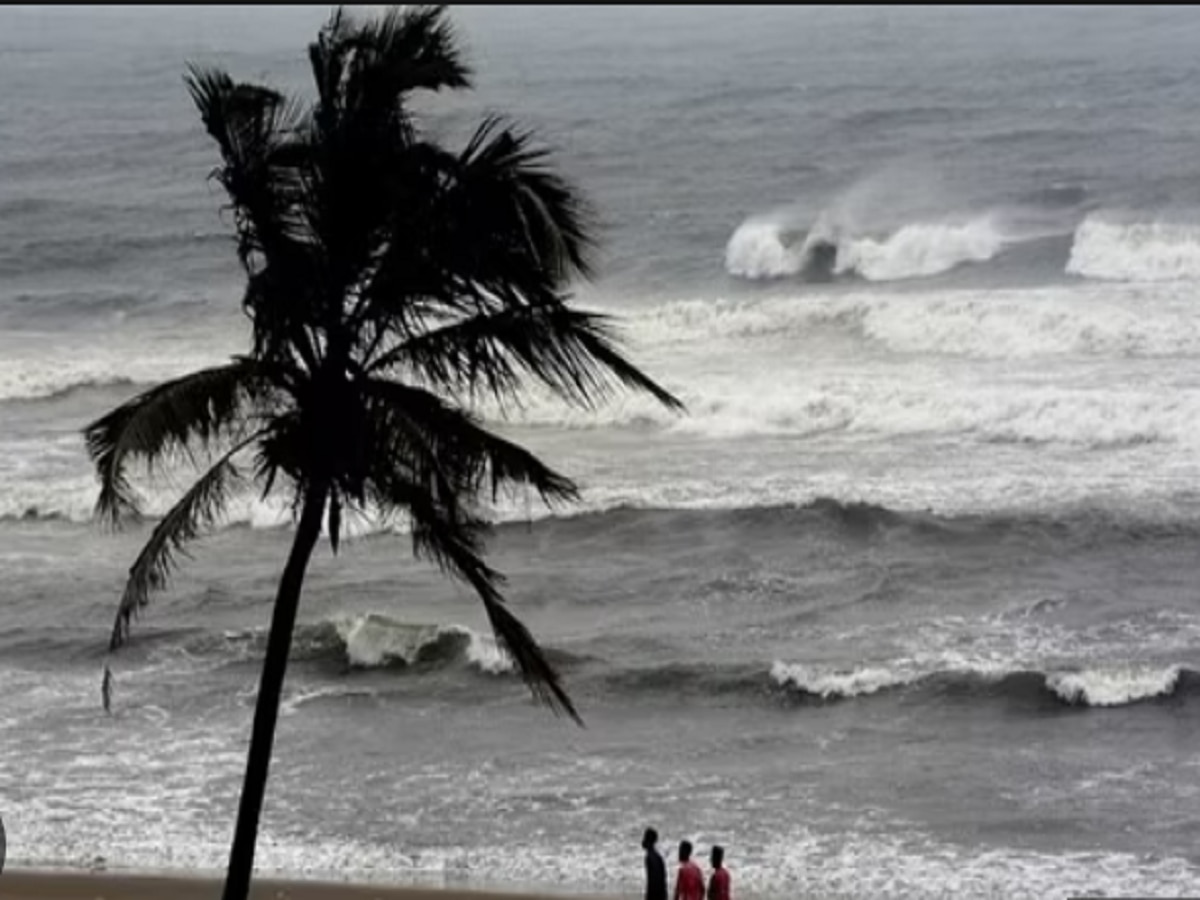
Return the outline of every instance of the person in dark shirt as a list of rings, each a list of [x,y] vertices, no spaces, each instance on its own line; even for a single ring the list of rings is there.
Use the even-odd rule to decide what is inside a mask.
[[[645,900],[667,900],[667,877],[665,863],[661,855],[656,848],[658,837],[657,831],[653,828],[647,828],[642,839],[642,846],[645,852],[646,885]]]
[[[711,852],[711,862],[713,869],[708,885],[707,900],[731,900],[730,874],[728,870],[723,867],[724,851],[720,845],[713,845]]]

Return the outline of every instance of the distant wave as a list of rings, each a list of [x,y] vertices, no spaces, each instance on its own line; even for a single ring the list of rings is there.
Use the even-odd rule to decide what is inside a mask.
[[[1190,686],[1195,687],[1198,673],[1175,666],[1162,669],[1130,668],[1053,673],[1046,677],[1046,687],[1068,703],[1092,706],[1119,706],[1174,694],[1185,673]]]
[[[280,704],[280,712],[284,715],[292,714],[304,707],[322,702],[334,704],[357,701],[377,701],[381,699],[380,693],[374,689],[349,686],[344,684],[335,684],[299,691],[284,698]]]
[[[937,275],[963,264],[990,260],[1015,240],[1001,232],[993,216],[984,216],[962,224],[916,223],[905,226],[883,238],[862,237],[838,244],[835,272],[854,272],[871,281],[892,281]]]
[[[19,511],[0,513],[0,522],[43,522],[47,523],[68,522],[77,521],[61,511],[51,510],[44,511],[35,505],[31,505]]]
[[[601,663],[572,675],[574,689],[612,697],[713,698],[737,696],[769,703],[772,696],[800,702],[847,702],[903,692],[925,702],[944,703],[958,700],[1011,702],[1032,706],[1108,708],[1200,696],[1200,672],[1180,665],[1130,665],[1062,671],[1041,671],[981,664],[975,667],[922,670],[895,663],[879,663],[844,669],[776,661],[768,669],[748,663],[712,664],[677,662],[613,669]],[[412,626],[390,620],[367,625],[376,632],[365,644],[351,633],[347,643],[348,654],[358,654],[356,666],[375,667],[392,665],[436,667],[458,662],[490,675],[511,672],[511,663],[496,651],[494,643],[461,627]]]
[[[354,667],[369,668],[399,664],[407,666],[453,662],[464,662],[481,671],[494,674],[512,671],[512,660],[500,649],[493,638],[459,625],[419,625],[402,622],[381,614],[372,613],[336,620],[335,630],[343,646],[348,663]]]
[[[884,666],[871,666],[841,671],[836,670],[822,671],[796,664],[788,664],[776,661],[771,668],[771,679],[778,684],[821,699],[867,696],[887,689],[912,684],[915,676],[892,670]]]
[[[61,522],[77,526],[93,524],[98,487],[94,477],[89,473],[57,483],[21,483],[16,492],[7,496],[0,494],[0,522]],[[230,501],[222,528],[236,528],[248,526],[257,529],[275,529],[287,527],[293,519],[285,498],[273,496],[264,502],[250,492]],[[164,513],[179,496],[183,488],[160,485],[154,489],[141,491],[144,502],[142,509],[148,524]],[[347,523],[347,531],[352,537],[362,533],[363,529],[357,519]],[[84,452],[82,436],[75,440],[72,435],[72,451],[82,456]]]
[[[52,324],[82,326],[95,322],[98,318],[140,313],[153,314],[162,319],[206,307],[204,300],[185,294],[168,294],[149,290],[83,289],[42,289],[0,296],[0,317],[20,322],[24,326],[32,325],[45,326]]]
[[[1115,286],[1098,284],[1085,287],[988,290],[959,289],[897,295],[860,290],[762,298],[674,300],[621,314],[621,327],[640,347],[663,348],[716,341],[741,343],[760,338],[802,338],[821,328],[836,329],[888,352],[990,359],[1024,359],[1045,356],[1106,356],[1150,357],[1200,355],[1200,323],[1193,314],[1192,297],[1183,285],[1158,287],[1153,315],[1141,314]],[[153,355],[128,348],[121,352],[103,352],[94,348],[62,358],[0,359],[0,400],[53,398],[91,387],[150,384],[195,368],[222,362],[237,346],[231,342],[224,353],[205,347]],[[622,395],[595,411],[577,411],[533,391],[516,419],[534,424],[562,424],[596,428],[611,424],[671,422],[679,419],[632,395]]]
[[[367,613],[334,617],[314,624],[302,624],[296,628],[293,639],[293,658],[305,660],[335,659],[352,668],[427,667],[463,664],[485,673],[501,674],[512,670],[512,662],[491,636],[480,634],[464,626],[405,622],[380,613]],[[253,631],[227,633],[220,644],[215,644],[210,637],[191,648],[195,651],[232,650],[238,655],[259,655],[265,646],[265,631]]]
[[[1200,357],[1200,323],[1186,285],[1161,285],[1144,309],[1117,294],[1125,288],[1105,283],[1056,288],[982,291],[952,290],[894,295],[857,291],[756,299],[672,301],[624,315],[623,328],[649,354],[683,360],[665,379],[687,402],[687,415],[676,415],[644,397],[624,393],[593,411],[571,407],[533,390],[520,409],[509,410],[514,425],[560,429],[646,429],[721,438],[761,435],[805,436],[844,432],[884,437],[936,433],[967,436],[982,443],[1059,445],[1087,449],[1111,449],[1194,442],[1200,399],[1194,392],[1168,393],[1135,381],[1111,391],[1081,391],[1075,384],[1034,383],[1007,391],[979,382],[916,383],[875,378],[833,379],[819,374],[794,384],[777,379],[772,359],[795,345],[828,337],[850,344],[848,351],[901,357],[953,357],[985,359]],[[180,357],[158,359],[147,356],[127,365],[118,358],[0,359],[0,404],[58,401],[86,391],[129,391],[184,370]],[[0,496],[0,516],[20,516],[32,508],[86,522],[94,499],[91,479],[73,479],[62,484],[14,484],[13,496]],[[720,369],[690,368],[691,351],[699,346],[745,361],[734,378]],[[185,361],[187,369],[221,359]],[[242,518],[263,525],[264,517],[250,514]]]
[[[1103,214],[1092,214],[1077,227],[1066,270],[1070,273],[1093,279],[1121,281],[1200,281],[1200,223],[1185,223],[1161,221],[1122,221]]]
[[[803,234],[787,229],[780,223],[769,219],[751,218],[742,223],[735,231],[728,242],[725,253],[725,267],[730,274],[751,279],[777,278],[797,275],[803,270],[806,262],[806,248]]]
[[[942,704],[959,700],[1011,702],[1033,707],[1058,707],[1105,708],[1200,696],[1200,672],[1180,666],[1127,665],[1108,668],[1082,668],[1076,671],[1043,671],[981,663],[974,667],[920,668],[900,662],[881,662],[846,668],[775,661],[768,669],[751,663],[715,664],[673,662],[602,671],[599,675],[601,690],[608,695],[698,699],[737,696],[761,702],[784,701],[803,704],[846,702],[903,694],[919,701]],[[594,670],[590,675],[579,674],[572,679],[575,684],[585,684],[596,677]]]
[[[989,546],[997,541],[1025,537],[1031,541],[1091,545],[1108,538],[1120,543],[1170,538],[1200,539],[1200,521],[1145,518],[1126,512],[1082,509],[1058,515],[1001,513],[948,516],[926,511],[898,510],[867,502],[846,502],[824,496],[805,504],[780,504],[735,508],[641,508],[626,506],[543,520],[537,527],[582,540],[590,547],[598,537],[611,536],[612,547],[645,547],[654,535],[669,534],[674,542],[694,532],[704,534],[716,528],[744,535],[747,540],[771,537],[799,537],[813,533],[836,534],[852,538],[891,532],[911,532],[931,543]],[[525,525],[504,526],[522,529]]]
[[[999,359],[1120,355],[1133,357],[1200,356],[1200,321],[1188,311],[1189,298],[1158,306],[1158,315],[1147,315],[1105,300],[1102,291],[1085,303],[1065,301],[1053,292],[1009,291],[987,295],[957,291],[918,296],[885,297],[857,294],[802,299],[784,298],[739,302],[701,301],[667,304],[638,315],[631,324],[643,345],[707,344],[714,355],[723,352],[722,342],[742,345],[763,338],[761,361],[752,357],[753,345],[733,349],[746,358],[736,377],[717,371],[698,371],[677,387],[687,406],[687,415],[675,415],[640,397],[627,397],[588,414],[534,396],[513,419],[521,425],[566,429],[647,428],[720,438],[754,435],[818,435],[845,432],[884,437],[929,434],[964,435],[983,443],[1060,445],[1092,449],[1113,449],[1163,443],[1193,443],[1200,396],[1186,392],[1170,394],[1132,382],[1118,390],[1086,392],[1073,384],[1035,381],[1012,390],[977,382],[828,378],[779,380],[771,361],[795,342],[828,339],[869,343],[872,351],[906,355]]]
[[[440,669],[458,666],[494,676],[513,672],[513,663],[490,634],[482,634],[462,625],[405,622],[379,612],[333,616],[317,622],[297,624],[293,634],[291,659],[296,662],[332,664],[341,670],[364,669]],[[259,628],[220,632],[193,627],[157,626],[150,620],[137,627],[126,654],[127,658],[156,658],[163,653],[175,660],[181,650],[188,659],[209,661],[214,665],[259,663],[266,648],[268,630]],[[91,661],[105,654],[107,631],[101,628],[55,626],[14,628],[0,636],[0,649],[14,657],[29,656],[43,658],[49,653],[68,659]],[[573,661],[569,655],[548,649],[549,658],[561,664]]]
[[[768,695],[770,686],[761,667],[752,664],[724,665],[679,662],[654,665],[636,666],[605,672],[600,677],[601,690],[607,695],[624,696],[653,695],[676,698]]]
[[[779,686],[800,696],[821,700],[848,700],[896,690],[916,691],[932,697],[949,695],[1002,698],[1027,701],[1050,700],[1062,705],[1092,707],[1117,707],[1167,698],[1200,695],[1200,672],[1180,666],[1125,666],[1049,672],[1006,669],[994,666],[927,671],[884,664],[841,670],[776,661],[772,667],[771,678]]]
[[[711,663],[661,659],[661,654],[647,653],[644,662],[615,664],[598,656],[546,647],[550,659],[568,673],[572,691],[620,702],[620,697],[696,701],[731,697],[754,703],[799,705],[903,700],[938,705],[962,702],[1015,704],[1019,708],[1110,708],[1165,701],[1185,701],[1200,695],[1200,671],[1178,663],[1086,663],[1038,668],[1023,660],[895,659],[846,666],[792,661]],[[433,672],[501,676],[512,674],[514,665],[491,636],[457,624],[411,622],[376,612],[332,616],[296,627],[292,644],[292,661],[324,668],[330,681],[296,701],[302,703],[319,697],[334,700],[360,696],[363,691],[343,687],[339,677],[352,670],[394,670],[419,677]],[[266,628],[219,632],[190,627],[146,627],[137,634],[127,653],[134,660],[178,663],[180,657],[206,665],[258,664],[266,648]],[[52,655],[91,666],[104,652],[106,633],[101,629],[52,627],[18,628],[3,637],[0,647],[15,658]],[[854,529],[881,527],[878,523],[904,521],[891,512],[871,507],[846,508],[828,504],[823,513],[851,519]]]
[[[1200,412],[1200,403],[1189,398],[1181,402],[1144,395],[1081,398],[1052,388],[1013,396],[996,391],[985,392],[955,391],[922,395],[898,385],[876,384],[854,393],[819,387],[790,395],[750,383],[741,394],[695,403],[696,414],[671,425],[677,431],[722,438],[749,435],[818,435],[836,431],[889,437],[934,433],[968,435],[983,443],[1069,446],[1092,450],[1115,449],[1191,440],[1190,424]]]
[[[702,341],[736,341],[765,337],[804,337],[820,327],[842,329],[890,351],[907,354],[946,355],[991,359],[1021,359],[1045,356],[1086,356],[1105,355],[1139,357],[1200,355],[1200,327],[1192,306],[1193,294],[1182,284],[1155,287],[1153,317],[1140,312],[1118,285],[1095,284],[1086,286],[1007,289],[953,289],[916,293],[890,294],[859,290],[772,296],[767,298],[674,300],[628,315],[625,326],[641,345],[673,346]]]
[[[897,281],[938,275],[966,263],[987,261],[1018,239],[1003,232],[994,216],[985,215],[962,222],[913,222],[884,235],[847,234],[817,225],[806,234],[769,219],[748,219],[733,234],[726,248],[725,263],[728,273],[753,280],[804,275],[809,280],[823,280],[831,277],[853,275],[872,281]]]
[[[1200,538],[1200,525],[1187,513],[1080,507],[1060,514],[1010,509],[991,512],[943,513],[909,507],[894,509],[879,504],[821,496],[786,503],[775,490],[745,491],[714,500],[701,486],[694,497],[673,489],[660,495],[649,489],[632,502],[619,492],[586,497],[581,504],[555,512],[540,507],[499,509],[495,513],[496,530],[535,528],[543,532],[592,541],[614,550],[631,547],[643,550],[663,535],[706,534],[713,528],[736,529],[748,535],[795,537],[831,530],[843,540],[894,529],[920,532],[923,540],[988,545],[1000,535],[1060,541],[1064,544],[1110,539]],[[80,491],[78,516],[69,516],[48,506],[18,508],[0,516],[0,524],[16,527],[35,522],[74,528],[91,521],[95,485]],[[277,529],[287,527],[291,520],[287,506],[262,504],[250,496],[232,513],[225,528]],[[342,649],[350,633],[337,634],[332,623],[314,626],[322,647]],[[397,534],[399,525],[373,526],[359,522],[347,537],[354,539]],[[148,538],[153,519],[138,527]],[[358,635],[359,641],[370,641],[369,628]]]
[[[0,361],[0,403],[62,400],[75,394],[94,389],[101,390],[131,386],[141,383],[122,372],[118,365],[63,365],[56,371],[49,365],[34,365],[22,366],[11,359],[7,365]],[[153,380],[146,380],[145,385],[153,384]]]
[[[18,353],[10,353],[0,358],[0,401],[57,399],[79,390],[128,385],[150,385],[195,369],[222,363],[228,360],[236,345],[222,340],[218,342],[202,331],[195,345],[183,337],[167,340],[151,333],[141,337],[132,332],[122,343],[89,343],[75,334],[71,340],[53,344],[46,341],[44,335],[38,335],[38,342]]]
[[[193,252],[198,245],[232,245],[232,237],[228,232],[207,229],[193,230],[166,229],[156,233],[138,235],[122,233],[119,228],[102,228],[48,239],[40,233],[36,239],[16,240],[0,249],[0,275],[23,275],[39,272],[83,271],[93,274],[145,259],[176,255],[181,251]],[[81,210],[78,215],[94,214],[93,210]]]
[[[78,382],[55,388],[48,385],[44,388],[45,392],[29,396],[17,396],[6,398],[0,398],[0,402],[20,403],[60,401],[90,391],[106,391],[118,389],[128,389],[131,394],[135,388],[145,389],[153,385],[149,382],[140,383],[130,378],[118,376],[107,378],[102,377],[97,379],[85,378]]]

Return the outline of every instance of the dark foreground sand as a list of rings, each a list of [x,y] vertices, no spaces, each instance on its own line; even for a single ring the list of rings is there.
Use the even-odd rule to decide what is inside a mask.
[[[223,883],[218,879],[147,875],[36,872],[17,870],[0,873],[0,897],[4,900],[219,900]],[[546,895],[416,887],[400,887],[262,879],[254,882],[251,892],[252,900],[552,900]]]

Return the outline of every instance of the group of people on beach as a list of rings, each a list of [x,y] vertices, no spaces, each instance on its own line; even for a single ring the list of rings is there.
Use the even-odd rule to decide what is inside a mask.
[[[682,840],[679,845],[678,854],[679,863],[672,900],[731,900],[730,879],[729,871],[724,866],[724,849],[716,844],[711,848],[710,859],[712,868],[706,889],[704,875],[699,865],[692,860],[693,846],[689,840]],[[668,900],[668,885],[665,861],[657,849],[658,833],[654,828],[646,828],[641,845],[645,851],[646,886],[645,900]]]

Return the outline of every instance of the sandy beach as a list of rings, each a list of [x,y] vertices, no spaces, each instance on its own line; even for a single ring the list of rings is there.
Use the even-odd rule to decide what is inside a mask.
[[[152,875],[23,871],[7,871],[0,875],[0,898],[7,900],[168,900],[216,900],[220,897],[223,881],[218,878]],[[272,879],[254,881],[250,896],[256,900],[547,900],[548,895],[419,887],[337,883]]]

